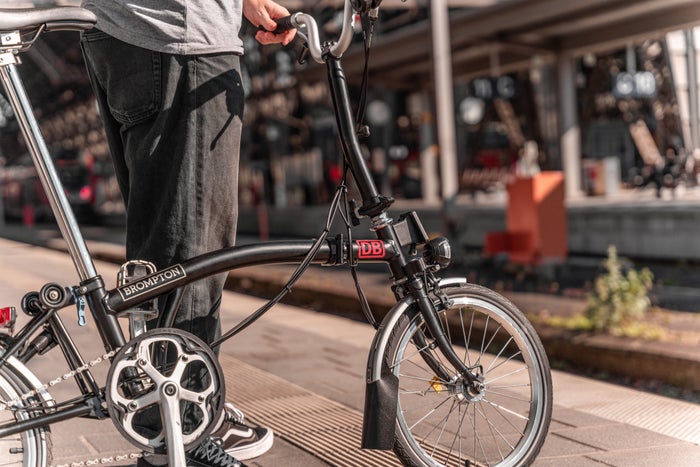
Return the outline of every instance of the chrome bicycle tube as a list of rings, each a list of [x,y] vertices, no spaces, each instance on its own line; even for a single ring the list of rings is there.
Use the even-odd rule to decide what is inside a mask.
[[[48,198],[63,237],[66,241],[70,255],[76,267],[78,275],[82,281],[95,277],[97,274],[83,237],[80,232],[76,219],[68,201],[46,145],[41,133],[17,69],[14,63],[0,65],[0,78],[4,85],[31,154],[40,180]],[[11,54],[2,54],[6,57]]]
[[[304,13],[297,13],[292,16],[292,24],[302,29],[307,37],[307,43],[311,57],[318,63],[325,63],[324,55],[325,51],[321,44],[320,36],[316,21],[311,15]],[[352,41],[354,32],[354,12],[350,1],[345,1],[343,16],[341,21],[342,27],[340,36],[337,42],[328,44],[328,53],[335,58],[340,58],[350,45]]]

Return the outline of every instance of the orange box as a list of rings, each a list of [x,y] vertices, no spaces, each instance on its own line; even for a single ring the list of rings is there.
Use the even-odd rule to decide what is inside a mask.
[[[508,202],[506,224],[508,232],[529,232],[531,237],[530,251],[524,252],[523,258],[511,258],[512,261],[521,262],[521,261],[539,263],[544,260],[551,261],[564,261],[568,253],[568,230],[567,215],[564,200],[564,176],[562,172],[556,171],[547,171],[530,178],[516,178],[507,188],[509,197]]]
[[[507,253],[511,262],[525,264],[539,264],[543,262],[557,262],[566,260],[568,252],[568,230],[567,215],[564,200],[564,174],[558,171],[547,171],[530,178],[516,178],[507,186],[508,198],[506,217],[506,232],[494,232],[486,235],[484,253],[489,256],[502,252]]]

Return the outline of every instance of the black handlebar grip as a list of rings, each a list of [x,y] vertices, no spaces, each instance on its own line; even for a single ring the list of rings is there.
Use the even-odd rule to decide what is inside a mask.
[[[268,31],[274,34],[280,34],[287,31],[294,29],[296,27],[292,22],[292,15],[287,16],[275,19],[277,26],[274,31]],[[263,26],[259,26],[258,30],[267,31]]]

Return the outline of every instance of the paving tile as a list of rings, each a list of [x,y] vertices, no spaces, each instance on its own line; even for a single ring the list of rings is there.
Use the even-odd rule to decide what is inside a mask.
[[[679,440],[656,433],[651,431],[620,423],[593,427],[587,427],[568,430],[563,430],[557,433],[558,436],[590,446],[605,451],[636,449],[654,446],[679,445]]]
[[[561,422],[554,419],[553,418],[550,422],[549,432],[551,433],[572,428],[572,426]]]
[[[83,460],[91,460],[98,457],[121,455],[140,451],[127,441],[118,433],[111,420],[93,420],[76,418],[55,424],[51,427],[52,432],[54,464],[58,464]]]
[[[567,438],[561,436],[556,433],[550,432],[543,446],[539,456],[540,458],[559,457],[577,455],[596,452],[598,449],[592,446]]]
[[[532,465],[532,467],[564,467],[562,466],[571,467],[601,467],[601,463],[585,456],[560,456],[562,457],[541,458],[543,457],[538,458]]]
[[[700,446],[688,444],[679,444],[650,448],[645,448],[630,450],[619,450],[612,452],[598,452],[589,455],[591,459],[616,467],[693,467],[700,466]]]
[[[581,411],[555,405],[552,414],[552,422],[557,422],[568,427],[581,427],[606,425],[615,423],[600,417],[588,414]]]

